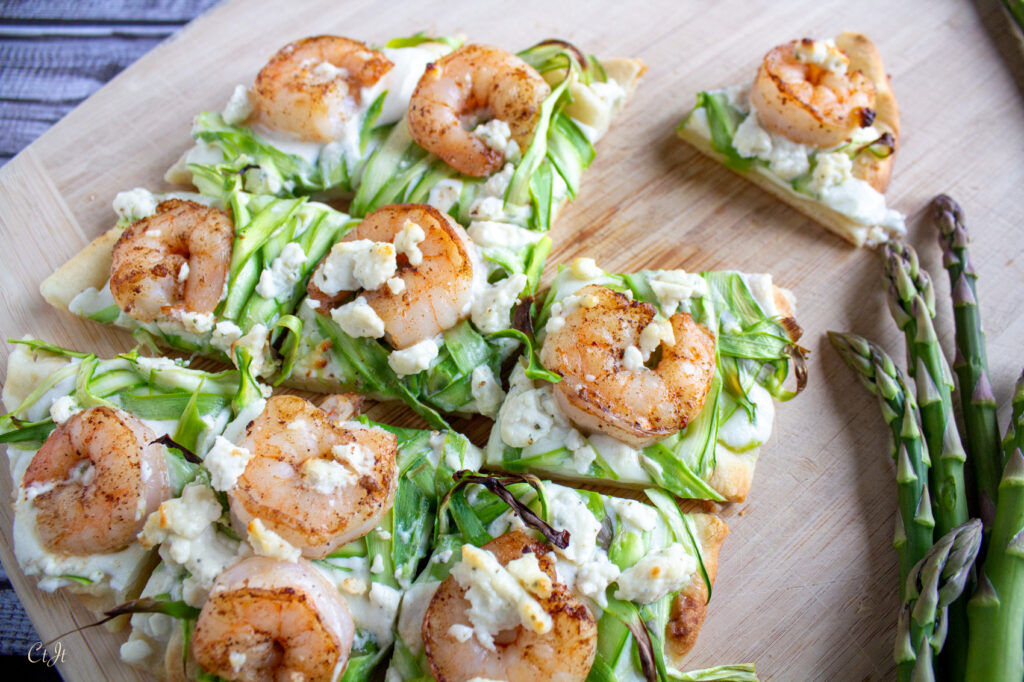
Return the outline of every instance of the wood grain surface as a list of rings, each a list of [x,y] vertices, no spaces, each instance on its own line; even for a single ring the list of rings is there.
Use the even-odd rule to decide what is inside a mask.
[[[552,234],[556,245],[549,265],[590,254],[608,269],[672,268],[768,271],[797,295],[805,345],[812,350],[807,392],[778,410],[775,433],[762,455],[750,500],[723,513],[733,530],[723,549],[719,577],[702,634],[688,660],[691,668],[755,660],[763,680],[892,678],[892,640],[897,601],[896,558],[891,546],[896,495],[886,436],[875,402],[826,344],[825,329],[848,329],[872,337],[902,357],[902,340],[888,317],[877,256],[869,250],[856,250],[675,139],[673,129],[694,101],[694,92],[750,79],[761,55],[775,44],[796,37],[828,37],[848,28],[868,33],[881,49],[903,112],[903,138],[889,195],[891,204],[909,214],[910,237],[937,282],[940,340],[952,350],[951,314],[935,236],[919,217],[932,195],[952,194],[967,211],[996,397],[1005,404],[1023,362],[1024,317],[1017,314],[1024,276],[1021,266],[1024,170],[1023,60],[997,3],[920,0],[898,2],[714,2],[659,0],[642,4],[522,2],[515,6],[455,0],[439,8],[407,0],[382,5],[368,0],[291,3],[238,0],[215,8],[125,71],[0,170],[0,238],[7,247],[0,270],[0,325],[7,336],[31,335],[107,355],[133,346],[130,336],[50,310],[37,293],[38,282],[112,223],[111,200],[117,191],[137,186],[162,189],[162,172],[187,147],[191,116],[205,108],[221,109],[235,83],[248,83],[268,56],[288,40],[329,31],[374,42],[419,30],[466,35],[513,50],[556,35],[600,56],[641,56],[651,68],[634,98],[602,142],[576,202],[564,212]],[[44,640],[90,618],[71,596],[41,594],[21,576],[12,557],[10,508],[0,508],[0,556]],[[60,670],[67,680],[137,679],[116,659],[120,636],[95,630],[63,640],[69,654]],[[375,418],[407,419],[402,409],[390,407],[372,413]],[[9,497],[9,479],[3,475],[0,496]],[[479,435],[486,425],[473,422],[470,432]],[[0,367],[11,349],[0,348]]]

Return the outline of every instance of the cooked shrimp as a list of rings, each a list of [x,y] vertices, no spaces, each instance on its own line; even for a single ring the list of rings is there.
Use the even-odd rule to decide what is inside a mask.
[[[172,199],[160,203],[154,215],[136,221],[126,228],[114,246],[111,265],[110,288],[118,307],[132,317],[147,322],[174,317],[182,312],[211,313],[221,299],[230,264],[234,234],[233,224],[226,212],[191,201]]]
[[[467,589],[461,586],[452,575],[447,577],[436,590],[424,617],[422,632],[426,654],[433,676],[440,682],[451,682],[483,678],[512,682],[542,680],[561,682],[586,679],[596,655],[597,625],[589,611],[564,584],[558,583],[554,569],[554,558],[547,545],[531,539],[521,531],[512,531],[482,546],[504,565],[531,552],[537,557],[540,568],[552,581],[550,595],[536,599],[552,620],[551,630],[541,635],[522,626],[499,633],[494,642],[495,650],[491,651],[472,636],[461,642],[448,632],[455,625],[471,627],[467,612],[471,605],[466,596]]]
[[[535,69],[514,55],[494,47],[472,44],[462,47],[428,66],[410,99],[408,122],[410,133],[418,144],[464,174],[477,177],[485,177],[503,166],[506,155],[489,146],[471,130],[479,123],[496,118],[506,123],[520,149],[525,150],[532,138],[539,116],[541,104],[550,92],[550,87]]]
[[[292,42],[280,50],[258,74],[252,92],[254,121],[271,129],[292,134],[304,140],[319,142],[329,142],[342,136],[346,121],[354,116],[361,102],[361,89],[373,86],[394,66],[381,52],[369,48],[361,42],[338,36],[323,35]]]
[[[641,366],[629,369],[625,360],[628,353],[638,353],[637,344],[643,345],[643,332],[655,318],[655,308],[649,304],[636,301],[600,285],[588,285],[576,293],[581,304],[565,316],[563,327],[549,330],[541,350],[541,364],[562,377],[562,381],[554,385],[555,398],[564,414],[584,430],[603,432],[634,447],[642,447],[685,428],[701,411],[716,368],[714,337],[704,326],[696,323],[688,313],[676,313],[669,318],[672,335],[660,343],[661,355],[654,367]]]
[[[99,406],[77,413],[55,429],[34,457],[25,472],[21,487],[30,495],[34,495],[37,531],[42,542],[49,550],[65,554],[84,555],[117,551],[129,545],[143,526],[148,515],[172,494],[162,446],[150,444],[156,437],[153,431],[133,416],[120,410]]]
[[[874,119],[875,85],[860,71],[848,71],[849,61],[847,55],[832,44],[805,39],[776,46],[766,55],[755,79],[750,95],[751,103],[766,128],[795,142],[820,148],[834,147],[844,142],[858,128],[871,124]]]
[[[231,681],[297,680],[333,682],[339,678],[347,665],[354,635],[354,625],[349,610],[335,588],[308,561],[287,562],[261,557],[251,557],[236,564],[218,576],[196,622],[192,645],[197,662],[207,672]]]
[[[464,229],[446,214],[426,204],[399,204],[385,206],[373,212],[345,236],[345,241],[364,240],[391,243],[409,226],[421,228],[424,238],[412,247],[418,252],[411,258],[403,253],[399,255],[395,276],[402,284],[394,289],[387,283],[372,291],[364,291],[361,295],[384,323],[385,336],[394,348],[403,349],[435,336],[469,316],[473,289],[484,277],[476,249]],[[320,287],[325,286],[324,268],[331,255],[327,255],[318,267],[307,288],[308,295],[321,303],[321,311],[325,311],[349,297],[353,292],[344,290],[328,296]]]
[[[341,545],[363,536],[378,525],[382,516],[391,508],[396,490],[398,474],[395,436],[381,429],[336,422],[323,411],[302,398],[282,395],[270,398],[263,412],[249,424],[240,446],[249,450],[253,455],[229,496],[232,515],[244,527],[257,517],[267,527],[310,558],[322,558]]]

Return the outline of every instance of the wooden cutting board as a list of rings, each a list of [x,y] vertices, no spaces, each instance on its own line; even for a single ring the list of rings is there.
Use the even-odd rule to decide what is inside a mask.
[[[288,40],[328,31],[377,43],[412,32],[460,33],[513,50],[556,36],[601,56],[639,56],[651,67],[635,97],[602,142],[576,203],[564,212],[552,234],[556,244],[549,265],[588,254],[613,271],[667,268],[767,270],[797,295],[805,345],[812,350],[808,389],[779,410],[774,437],[764,449],[749,502],[724,511],[732,532],[724,547],[713,602],[688,668],[754,660],[763,680],[892,678],[892,643],[897,603],[896,556],[891,546],[895,506],[894,478],[878,407],[826,343],[826,329],[852,330],[873,338],[902,358],[902,340],[889,319],[876,254],[853,248],[678,141],[672,132],[699,90],[747,80],[768,48],[793,37],[828,37],[848,28],[870,34],[881,49],[903,111],[903,137],[889,196],[891,204],[909,214],[910,237],[936,280],[941,341],[951,351],[952,333],[947,283],[932,228],[919,218],[932,195],[951,193],[967,210],[997,399],[1006,404],[1023,361],[1024,316],[1017,315],[1023,284],[1021,227],[1024,223],[1024,58],[998,3],[921,0],[897,2],[713,2],[658,0],[635,6],[603,0],[585,3],[521,2],[515,7],[463,0],[440,3],[339,1],[290,3],[238,0],[216,7],[120,75],[0,170],[0,239],[5,246],[0,277],[0,326],[9,338],[28,334],[105,355],[132,347],[130,336],[49,309],[37,292],[38,282],[113,223],[111,200],[118,191],[138,186],[163,189],[162,174],[189,144],[190,120],[201,109],[221,109],[236,83],[249,83],[265,60]],[[44,640],[92,619],[70,596],[42,594],[20,574],[12,554],[10,508],[0,507],[0,558]],[[93,630],[64,638],[62,673],[67,680],[142,679],[116,658],[122,635]],[[372,412],[377,419],[407,420],[398,407]],[[10,497],[9,477],[2,475],[0,496]],[[0,347],[0,366],[5,367],[10,346]],[[468,426],[478,436],[486,431],[480,423]]]

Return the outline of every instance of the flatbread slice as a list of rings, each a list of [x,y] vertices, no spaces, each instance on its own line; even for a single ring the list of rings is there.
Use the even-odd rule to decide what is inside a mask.
[[[820,59],[824,67],[836,64],[843,73],[862,73],[874,94],[872,110],[859,110],[862,126],[840,141],[820,147],[800,143],[765,128],[762,115],[751,105],[749,84],[698,93],[697,104],[677,128],[678,135],[702,153],[718,161],[856,246],[874,245],[906,234],[903,215],[887,206],[885,197],[900,139],[899,110],[894,93],[877,48],[867,36],[846,31],[831,41],[797,41],[796,53],[807,55],[804,60]],[[779,97],[792,106],[793,101]]]
[[[522,358],[512,372],[508,395],[499,412],[486,447],[487,466],[512,472],[532,472],[571,481],[634,488],[658,486],[679,497],[727,502],[742,502],[750,490],[759,449],[770,437],[776,401],[789,399],[801,390],[805,375],[792,294],[775,286],[770,276],[726,271],[697,274],[677,270],[614,274],[597,267],[592,259],[579,259],[570,267],[561,267],[534,322],[540,349],[539,358]],[[667,348],[689,348],[690,340],[673,336],[688,314],[706,343],[697,359],[663,362]],[[572,329],[581,329],[579,320],[590,327],[586,337],[561,341],[563,350],[548,352],[549,339],[572,321]],[[674,409],[692,402],[688,421],[680,431]],[[610,302],[602,318],[590,321],[590,308]]]

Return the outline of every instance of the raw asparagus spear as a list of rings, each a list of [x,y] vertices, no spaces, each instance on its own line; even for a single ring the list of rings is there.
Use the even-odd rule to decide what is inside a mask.
[[[978,588],[968,604],[970,630],[966,675],[968,681],[1024,680],[1024,456],[1018,446],[1008,458],[998,491],[999,495],[983,567],[978,576]],[[1019,438],[1021,429],[1014,428]]]
[[[829,331],[830,342],[847,364],[857,372],[862,384],[878,397],[882,413],[892,432],[891,454],[897,461],[898,516],[894,544],[899,556],[901,587],[901,597],[912,567],[921,559],[932,544],[934,522],[928,488],[926,484],[929,460],[921,435],[919,417],[914,398],[902,374],[887,354],[874,344],[857,335]]]
[[[1008,460],[1015,449],[1024,449],[1024,372],[1017,382],[1012,400],[1012,417],[1005,436],[1002,442],[1003,454],[1004,459]]]
[[[952,294],[955,325],[956,351],[954,366],[959,381],[961,406],[965,430],[965,445],[971,461],[978,490],[979,512],[987,527],[991,523],[1003,461],[1000,448],[995,399],[989,379],[986,346],[976,294],[976,274],[970,262],[967,248],[969,240],[961,209],[955,201],[946,195],[940,195],[931,202],[932,220],[939,233],[939,241],[943,251],[943,264],[949,275]]]
[[[951,396],[953,387],[952,375],[939,345],[932,321],[935,313],[932,283],[926,271],[920,268],[915,251],[909,245],[887,244],[884,251],[886,275],[890,283],[888,294],[892,316],[906,336],[908,351],[908,373],[915,381],[923,431],[931,463],[930,484],[937,534],[944,534],[967,520],[967,512],[963,471],[965,457],[953,417]]]
[[[965,457],[952,408],[953,377],[937,339],[932,320],[935,314],[934,293],[931,280],[927,272],[920,268],[916,252],[909,245],[887,244],[883,252],[886,275],[890,283],[888,292],[890,311],[898,326],[905,332],[908,354],[908,372],[915,381],[923,431],[930,459],[929,484],[934,515],[936,535],[943,535],[965,522],[968,518],[963,470]],[[943,654],[943,667],[958,677],[964,671],[967,641],[966,606],[961,602],[951,606],[948,617],[949,641]]]
[[[941,650],[945,639],[949,605],[960,597],[981,545],[982,525],[980,520],[972,519],[943,536],[928,550],[923,559],[914,566],[904,587],[905,595],[898,622],[895,657],[900,666],[900,679],[923,680],[933,679],[932,654]]]

